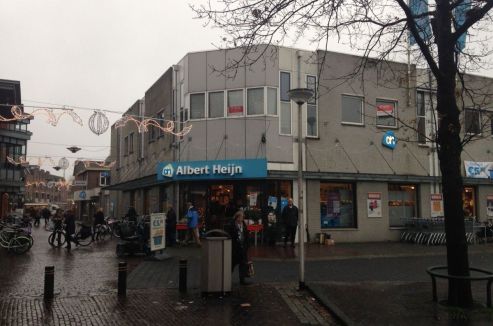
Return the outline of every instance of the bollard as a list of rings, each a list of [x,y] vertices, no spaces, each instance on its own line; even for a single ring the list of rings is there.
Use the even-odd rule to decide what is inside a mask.
[[[50,301],[54,296],[54,266],[45,266],[45,270],[44,291],[44,300],[46,301]]]
[[[180,259],[179,262],[179,291],[182,292],[186,292],[187,290],[187,260],[185,259]]]
[[[119,262],[118,269],[118,296],[120,297],[124,297],[126,296],[127,276],[127,263],[125,262]]]

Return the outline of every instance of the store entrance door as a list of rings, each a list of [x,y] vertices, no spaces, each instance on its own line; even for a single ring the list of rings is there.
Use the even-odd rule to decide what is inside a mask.
[[[208,193],[209,193],[207,214],[208,218],[207,224],[209,229],[223,229],[225,224],[228,224],[231,218],[234,214],[236,210],[234,208],[234,194],[235,188],[233,184],[213,184],[209,186]]]

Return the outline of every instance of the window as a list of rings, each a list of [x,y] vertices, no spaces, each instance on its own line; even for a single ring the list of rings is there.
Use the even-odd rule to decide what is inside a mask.
[[[208,117],[211,118],[217,118],[224,117],[224,93],[225,92],[222,91],[218,92],[213,92],[209,93],[209,101],[208,110],[209,108]]]
[[[100,176],[99,185],[102,186],[106,186],[110,185],[110,172],[108,171],[102,171],[104,172],[100,172]]]
[[[404,226],[404,219],[409,218],[413,218],[417,217],[417,186],[413,184],[388,184],[389,201],[388,205],[389,207],[389,223],[390,227],[397,227]]]
[[[191,94],[190,97],[190,119],[200,119],[205,118],[205,94],[203,93],[199,93],[195,94]]]
[[[134,151],[134,134],[133,132],[129,134],[129,154],[132,154]]]
[[[159,120],[157,120],[160,126],[163,127],[165,126],[165,118],[164,111],[160,111],[162,112],[158,113],[157,118]],[[158,138],[163,137],[164,137],[164,133],[163,129],[159,128],[158,133]],[[155,128],[157,127],[152,127]],[[133,153],[133,150],[132,151]]]
[[[321,228],[356,228],[357,224],[356,223],[355,194],[354,185],[349,183],[336,183],[320,182],[320,201],[321,223]]]
[[[425,111],[426,113],[425,106],[425,93],[421,91],[418,91],[416,101],[417,109],[416,113],[417,117],[417,139],[419,144],[426,144],[426,126]]]
[[[291,102],[288,93],[290,89],[290,73],[286,72],[280,72],[280,98],[281,102],[280,107],[280,134],[284,134],[289,135],[292,133],[292,119]]]
[[[376,104],[376,125],[386,127],[397,127],[397,101],[385,100],[377,99]]]
[[[307,76],[306,83],[308,88],[314,92],[314,96],[308,100],[307,105],[307,129],[306,127],[307,136],[317,137],[318,136],[317,101],[317,85],[316,76]]]
[[[481,126],[480,121],[480,111],[475,109],[466,109],[464,110],[465,118],[465,132],[469,134],[479,134],[481,133],[480,126]]]
[[[247,115],[255,115],[264,114],[264,88],[253,88],[251,89],[247,89]]]
[[[127,135],[124,139],[124,156],[127,156],[129,152],[129,142],[128,137]]]
[[[342,123],[346,123],[353,124],[363,125],[363,97],[344,95],[342,95]]]
[[[475,188],[471,186],[464,186],[462,195],[464,216],[466,218],[472,218],[476,217],[475,193]]]
[[[244,109],[243,102],[243,90],[231,90],[233,91],[228,91],[228,100],[227,115],[230,116],[243,116]]]
[[[268,87],[267,90],[267,114],[272,115],[277,115],[277,105],[278,101],[277,96],[277,89]]]

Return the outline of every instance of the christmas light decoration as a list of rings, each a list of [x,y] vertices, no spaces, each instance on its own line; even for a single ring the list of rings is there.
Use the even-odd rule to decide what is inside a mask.
[[[107,117],[102,111],[98,110],[94,111],[93,115],[89,118],[89,123],[88,123],[90,130],[98,136],[106,132],[109,126],[109,121]]]
[[[140,121],[132,116],[126,115],[121,118],[115,123],[115,128],[119,128],[124,127],[127,123],[131,122],[135,124],[139,133],[147,132],[149,127],[149,126],[154,127],[159,129],[163,132],[178,136],[184,136],[190,132],[192,128],[192,125],[186,126],[179,132],[175,132],[175,121],[166,120],[166,126],[161,125],[160,121],[155,119],[150,118],[144,119]]]

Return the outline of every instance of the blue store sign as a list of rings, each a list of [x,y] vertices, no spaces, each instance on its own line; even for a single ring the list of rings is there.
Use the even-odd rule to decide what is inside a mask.
[[[159,162],[157,169],[157,177],[158,181],[175,180],[208,180],[231,179],[264,178],[267,176],[267,163],[266,159],[247,159],[245,160],[227,160],[205,161],[170,162]]]
[[[393,131],[388,131],[386,132],[385,132],[382,138],[382,145],[393,150],[394,149],[395,149],[397,142],[397,138],[394,133]]]
[[[85,191],[81,191],[79,194],[79,198],[83,200],[86,199],[86,195],[87,196]]]

